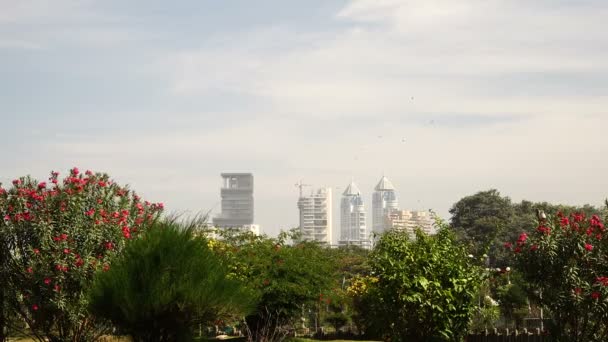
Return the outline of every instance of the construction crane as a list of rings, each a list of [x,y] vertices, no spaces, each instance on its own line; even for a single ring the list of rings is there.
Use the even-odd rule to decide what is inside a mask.
[[[299,181],[299,182],[294,185],[298,188],[299,188],[299,197],[302,198],[303,196],[303,188],[309,186],[313,186],[310,184],[303,184],[302,180]]]

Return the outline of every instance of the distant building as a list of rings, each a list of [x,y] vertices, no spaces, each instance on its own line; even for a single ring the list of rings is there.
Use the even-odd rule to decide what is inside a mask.
[[[398,201],[393,184],[384,175],[375,188],[372,198],[372,221],[373,233],[380,234],[387,230],[386,219],[391,211],[399,208]]]
[[[307,196],[303,196],[301,192],[298,201],[298,206],[300,213],[299,227],[303,239],[321,242],[331,246],[332,240],[332,193],[331,188],[321,188]]]
[[[217,216],[213,218],[213,226],[221,228],[240,228],[259,231],[259,227],[254,224],[254,203],[253,192],[254,188],[253,175],[250,173],[222,173],[223,185],[221,189],[221,213]]]
[[[434,234],[433,224],[434,226],[434,219],[430,212],[422,211],[396,210],[392,210],[386,218],[385,223],[388,230],[392,229],[400,231],[405,231],[413,236],[416,228],[419,228],[427,234]]]
[[[360,191],[353,181],[352,181],[343,193],[341,204],[341,226],[339,244],[340,246],[355,245],[365,248],[370,248],[371,244],[366,227],[366,214],[363,199]]]

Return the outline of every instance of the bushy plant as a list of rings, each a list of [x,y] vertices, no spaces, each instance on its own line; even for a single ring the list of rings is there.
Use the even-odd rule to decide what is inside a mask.
[[[559,211],[556,215],[546,218],[544,213],[539,213],[539,225],[532,233],[522,233],[515,242],[505,242],[505,247],[512,252],[514,264],[528,284],[527,288],[529,296],[549,313],[551,321],[549,328],[553,336],[559,341],[606,341],[608,337],[608,286],[608,236],[601,219],[597,215],[587,216],[581,213],[574,213],[567,215]]]
[[[282,233],[276,238],[272,238],[234,231],[222,230],[223,240],[212,241],[214,250],[230,268],[233,275],[247,283],[249,288],[256,292],[260,300],[254,312],[246,317],[247,336],[250,341],[281,341],[286,338],[289,328],[294,328],[295,322],[300,321],[305,310],[318,310],[320,298],[324,298],[331,290],[335,266],[334,261],[329,258],[328,250],[315,242],[299,242],[292,245],[287,243],[294,234]]]
[[[246,291],[239,281],[229,278],[227,270],[209,248],[207,240],[201,237],[196,237],[192,226],[183,226],[173,221],[157,222],[143,237],[128,244],[123,253],[115,258],[110,271],[98,273],[91,291],[90,304],[92,312],[109,320],[122,331],[131,335],[134,341],[148,342],[169,341],[192,341],[192,328],[199,324],[207,324],[229,314],[244,314],[253,306],[255,299],[252,292]]]
[[[4,305],[28,324],[29,330],[23,332],[40,340],[59,341],[93,341],[102,333],[105,325],[87,313],[86,289],[91,283],[95,272],[110,270],[110,258],[122,250],[126,241],[135,237],[158,217],[163,208],[162,204],[154,204],[141,200],[138,195],[114,182],[105,174],[88,171],[82,173],[74,167],[62,181],[58,172],[52,172],[48,182],[39,182],[29,177],[15,179],[10,189],[0,188],[0,276]]]
[[[417,231],[415,239],[411,239],[407,232],[389,231],[382,236],[371,254],[370,263],[377,281],[373,283],[369,291],[372,299],[371,312],[367,313],[368,318],[374,321],[374,325],[381,327],[384,338],[388,338],[392,341],[459,341],[466,334],[470,322],[482,277],[482,270],[467,253],[466,248],[456,242],[453,233],[443,227],[436,236],[427,236],[421,230]]]

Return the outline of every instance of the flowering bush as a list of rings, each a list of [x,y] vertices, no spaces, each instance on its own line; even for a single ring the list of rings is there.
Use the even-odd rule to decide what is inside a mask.
[[[558,339],[566,341],[605,341],[608,337],[608,234],[602,221],[596,214],[587,218],[584,214],[576,213],[568,215],[558,212],[555,216],[547,219],[540,215],[538,228],[529,234],[522,233],[515,243],[505,243],[504,247],[512,251],[515,265],[528,283],[528,291],[531,297],[548,310],[551,318],[550,330]]]
[[[115,183],[105,174],[88,171],[82,173],[74,167],[62,181],[58,172],[52,172],[48,182],[39,182],[29,177],[14,179],[11,189],[0,188],[0,255],[0,269],[3,289],[8,306],[29,325],[31,334],[40,340],[44,337],[51,341],[90,341],[95,339],[101,331],[101,326],[86,311],[86,290],[97,270],[107,271],[110,267],[109,258],[122,250],[127,240],[134,238],[158,217],[163,208],[162,202],[154,204],[141,200],[137,194]]]

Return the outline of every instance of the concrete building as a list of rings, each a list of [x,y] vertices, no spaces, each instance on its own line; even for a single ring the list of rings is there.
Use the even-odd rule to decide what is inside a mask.
[[[250,173],[222,173],[223,185],[221,189],[221,213],[213,219],[213,226],[223,228],[240,228],[251,229],[251,226],[254,226],[254,203],[253,192],[254,188],[253,175]],[[259,227],[253,227],[259,231]]]
[[[340,238],[338,243],[340,246],[355,245],[370,249],[371,245],[366,226],[366,214],[363,199],[360,191],[354,182],[351,182],[343,193],[341,204],[341,223]]]
[[[372,223],[373,233],[380,234],[387,230],[386,219],[389,214],[392,210],[397,210],[399,206],[398,201],[393,184],[389,181],[387,177],[383,176],[375,188],[372,198]]]
[[[413,236],[416,228],[419,228],[427,234],[434,234],[433,224],[434,226],[434,219],[430,212],[422,211],[396,210],[391,210],[388,216],[386,217],[385,222],[387,230],[393,229],[407,232]]]
[[[300,214],[299,227],[303,239],[315,241],[331,245],[332,241],[332,193],[331,188],[320,188],[315,192],[311,192],[310,196],[304,196],[301,191],[298,201],[298,206]]]

